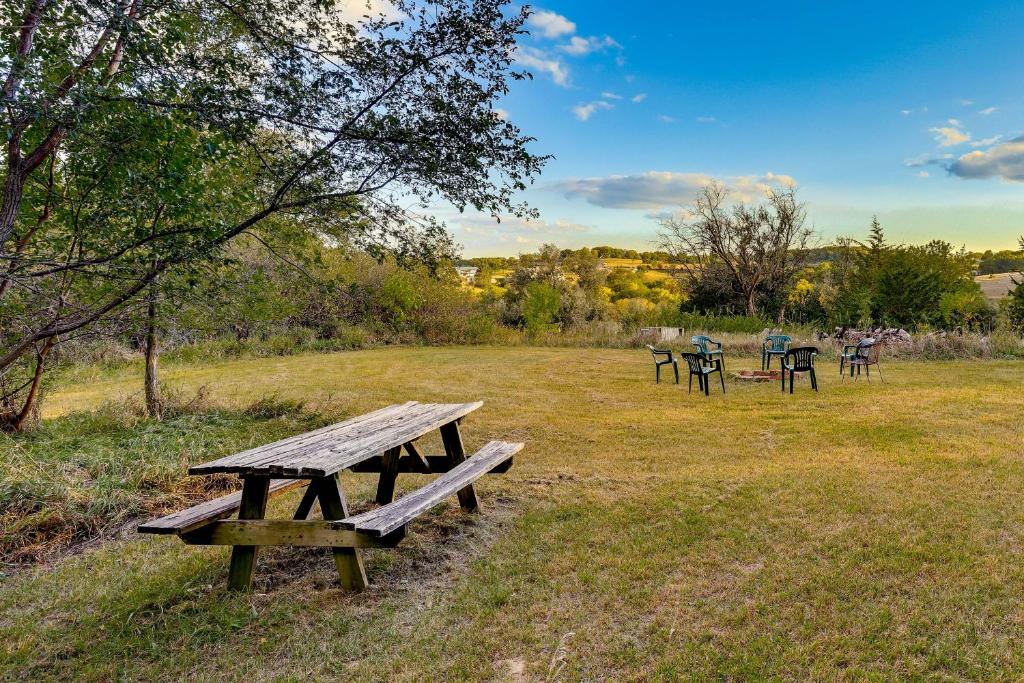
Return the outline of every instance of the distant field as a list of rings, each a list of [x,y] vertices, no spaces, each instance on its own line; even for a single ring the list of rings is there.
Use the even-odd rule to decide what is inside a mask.
[[[279,548],[263,554],[252,595],[224,592],[227,552],[128,532],[57,564],[0,576],[0,680],[287,680],[430,681],[659,680],[1021,680],[1024,676],[1024,427],[1024,362],[898,362],[885,365],[886,383],[840,381],[835,364],[822,362],[819,394],[799,380],[796,395],[782,394],[777,384],[729,385],[706,398],[669,382],[655,386],[649,354],[635,350],[506,348],[392,348],[346,353],[228,361],[166,368],[165,379],[187,393],[206,385],[213,402],[241,409],[260,398],[301,399],[328,421],[407,399],[438,401],[484,399],[486,405],[467,419],[464,431],[470,450],[493,438],[525,441],[528,446],[509,473],[481,480],[482,515],[468,519],[450,502],[418,522],[398,550],[368,552],[372,587],[360,596],[342,593],[327,552]],[[116,467],[139,470],[160,457],[183,479],[186,463],[307,428],[301,419],[223,413],[157,426],[142,420],[128,430],[110,410],[91,420],[79,413],[141,388],[141,368],[131,367],[85,379],[49,397],[50,428],[35,437],[0,440],[0,459],[21,464],[0,490],[11,497],[53,462],[72,496],[121,502],[101,494]],[[355,509],[366,509],[374,485],[369,475],[345,474]],[[758,366],[758,358],[729,356],[730,370]],[[274,501],[278,515],[297,504],[297,492]],[[403,491],[422,481],[403,474]],[[142,476],[139,492],[160,483]]]
[[[999,299],[1008,295],[1009,291],[1013,289],[1014,285],[1011,278],[1015,277],[1020,281],[1020,277],[1013,273],[1003,273],[1001,274],[983,275],[975,277],[975,281],[980,285],[985,296],[991,299]]]

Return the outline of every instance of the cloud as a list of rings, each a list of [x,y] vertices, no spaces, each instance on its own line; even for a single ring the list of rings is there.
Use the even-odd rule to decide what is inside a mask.
[[[676,118],[663,114],[659,114],[657,118],[660,121],[664,123],[676,123]]]
[[[905,160],[904,165],[911,168],[917,168],[932,165],[946,165],[947,161],[955,157],[950,153],[946,153],[941,155],[928,154]]]
[[[604,110],[612,109],[614,105],[604,100],[599,100],[586,103],[581,103],[573,107],[573,112],[580,121],[587,121],[593,113],[599,109]]]
[[[998,142],[1002,137],[1002,135],[996,135],[991,137],[978,140],[970,142],[970,146],[974,148],[987,147],[992,145]]]
[[[948,126],[929,128],[930,132],[934,133],[936,141],[943,147],[954,146],[969,141],[971,137],[970,133],[962,130],[962,123],[958,120],[952,118],[948,120]]]
[[[404,16],[389,0],[341,0],[336,9],[344,20],[351,24],[358,24],[364,22],[366,17],[376,18],[380,15],[389,20],[401,20]]]
[[[678,208],[694,201],[704,187],[717,179],[707,174],[651,171],[642,174],[570,179],[553,184],[550,188],[571,199],[580,198],[593,205],[608,208],[629,209],[655,211]],[[790,176],[770,173],[760,176],[736,176],[720,180],[729,188],[733,200],[750,201],[763,196],[767,189],[794,186],[796,181]]]
[[[957,101],[959,105],[965,106],[969,106],[975,103],[974,102],[973,100],[965,99],[958,99]]]
[[[930,173],[926,170],[923,170],[919,172],[918,171],[917,176],[922,178],[926,178],[930,177]]]
[[[955,176],[966,179],[980,179],[998,177],[1007,181],[1024,182],[1024,135],[984,151],[976,150],[965,154],[961,156],[947,167],[949,172]]]
[[[570,74],[568,67],[559,59],[551,57],[543,51],[532,47],[518,46],[515,51],[513,57],[514,61],[529,69],[533,69],[540,72],[549,74],[554,82],[561,87],[568,87]]]
[[[700,116],[695,119],[699,123],[713,123],[718,120],[713,116]]]
[[[459,232],[470,235],[515,235],[529,239],[534,239],[539,236],[588,232],[591,228],[589,226],[561,219],[552,222],[542,219],[529,219],[512,216],[502,216],[500,222],[485,214],[476,215],[459,215],[448,220],[458,227]]]
[[[576,29],[576,24],[565,17],[554,12],[546,10],[538,10],[530,16],[527,22],[528,26],[536,31],[541,35],[548,38],[557,38],[564,35],[574,33]]]
[[[908,116],[913,113],[913,111],[908,109],[902,109],[900,113],[905,116]]]
[[[509,116],[508,111],[499,107],[497,107],[492,110],[497,116],[500,120],[504,121],[508,120]]]
[[[613,92],[606,91],[601,93],[601,97],[605,99],[617,100],[621,100],[623,97]]]
[[[640,103],[644,101],[647,97],[647,93],[640,93],[635,95],[630,99],[634,103]]]
[[[567,44],[559,45],[559,49],[573,56],[584,56],[593,52],[600,52],[612,48],[617,48],[621,49],[622,46],[609,36],[606,35],[602,37],[594,36],[585,37],[577,36],[572,37]]]
[[[979,114],[987,116],[992,114],[996,112],[998,108],[994,106],[983,109],[978,112]]]

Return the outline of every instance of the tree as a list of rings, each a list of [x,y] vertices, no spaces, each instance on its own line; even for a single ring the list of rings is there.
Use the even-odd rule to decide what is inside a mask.
[[[1010,301],[1007,308],[1011,324],[1018,333],[1024,335],[1024,268],[1022,266],[1021,279],[1011,278],[1015,286],[1010,295]],[[1022,252],[1024,252],[1024,235],[1020,239],[1020,247]]]
[[[770,299],[780,299],[779,292],[787,291],[793,276],[802,266],[813,231],[805,226],[806,213],[803,205],[797,201],[795,189],[768,191],[765,205],[748,205],[742,202],[727,206],[728,191],[722,184],[712,183],[705,187],[684,218],[672,217],[661,222],[659,246],[677,258],[694,257],[700,267],[685,270],[695,288],[699,287],[700,274],[718,264],[724,266],[741,296],[746,314],[754,316],[758,314],[758,295],[764,293]]]
[[[530,139],[496,113],[496,101],[508,91],[509,81],[529,76],[512,68],[511,58],[529,10],[507,12],[508,0],[394,0],[399,19],[374,15],[353,26],[333,0],[257,0],[245,3],[203,3],[196,0],[91,0],[27,0],[8,17],[19,33],[0,57],[6,150],[0,166],[0,400],[16,407],[16,397],[30,395],[34,368],[41,368],[42,349],[110,318],[144,297],[150,285],[168,271],[188,269],[217,255],[236,236],[259,229],[271,230],[280,215],[300,221],[307,229],[371,251],[436,265],[453,250],[443,225],[407,213],[410,198],[422,204],[439,200],[493,214],[533,215],[512,197],[536,176],[546,159],[527,150]]]

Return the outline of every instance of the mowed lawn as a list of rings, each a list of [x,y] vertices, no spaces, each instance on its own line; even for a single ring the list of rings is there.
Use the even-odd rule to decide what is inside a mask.
[[[655,387],[647,351],[510,348],[412,348],[225,362],[165,369],[165,380],[189,392],[205,385],[216,402],[242,406],[266,396],[298,400],[334,419],[401,401],[486,401],[463,425],[469,450],[495,437],[528,443],[510,473],[486,477],[478,486],[484,513],[467,519],[452,502],[413,524],[410,536],[397,550],[368,553],[371,588],[358,596],[341,591],[328,552],[275,548],[262,555],[252,595],[226,593],[227,549],[187,547],[175,539],[126,534],[48,566],[13,572],[0,581],[0,675],[7,679],[276,680],[500,680],[859,679],[1020,680],[1024,670],[1024,362],[899,362],[884,366],[886,383],[841,382],[834,364],[822,364],[817,395],[802,381],[792,397],[776,384],[714,386],[709,399],[668,382]],[[138,371],[98,374],[48,398],[48,416],[84,410],[139,388]],[[365,507],[374,483],[370,475],[344,475],[356,508]],[[273,505],[282,514],[298,500],[295,492]],[[727,359],[733,368],[755,367],[759,359]],[[404,475],[405,490],[425,480],[418,475]]]

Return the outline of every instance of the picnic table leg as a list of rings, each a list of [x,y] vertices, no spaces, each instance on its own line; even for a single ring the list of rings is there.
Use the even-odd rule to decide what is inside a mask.
[[[305,491],[298,507],[294,515],[293,519],[298,520],[306,520],[310,517],[312,510],[317,498],[317,488],[311,480]]]
[[[458,425],[458,421],[454,421],[441,426],[440,431],[447,456],[452,468],[466,460],[464,447]],[[470,484],[458,491],[458,497],[463,510],[470,512],[479,510],[479,503],[473,485]]]
[[[263,476],[244,477],[241,502],[238,515],[238,519],[262,519],[265,515],[269,490],[269,477]],[[251,587],[252,576],[257,556],[258,546],[249,546],[237,545],[233,547],[229,569],[228,588],[233,591],[245,591]]]
[[[361,550],[356,548],[333,548],[333,554],[341,582],[346,589],[360,591],[368,587],[368,579],[366,573]],[[339,473],[331,476],[317,479],[311,482],[311,486],[315,484],[317,489],[321,509],[325,520],[337,520],[349,517],[346,499],[340,486]]]
[[[381,505],[385,505],[392,502],[394,498],[395,485],[398,474],[399,459],[401,455],[401,446],[389,449],[385,451],[382,457],[382,464],[376,496],[376,502]]]

